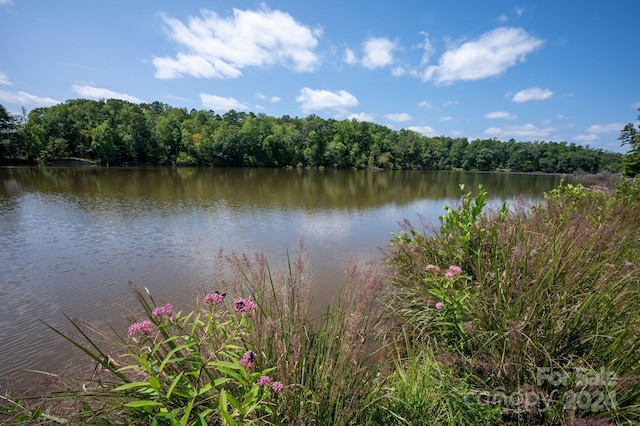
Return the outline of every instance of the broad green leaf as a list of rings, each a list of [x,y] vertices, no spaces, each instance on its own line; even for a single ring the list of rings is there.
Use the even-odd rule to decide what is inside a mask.
[[[172,393],[182,377],[182,376],[184,372],[180,372],[175,378],[172,382],[168,389],[166,396],[167,399],[170,399]]]
[[[210,383],[207,384],[198,390],[197,395],[198,396],[200,396],[212,389],[213,385]]]
[[[132,408],[144,408],[158,406],[164,405],[163,404],[157,401],[145,400],[136,400],[138,401],[134,401],[124,404],[124,406]]]
[[[153,376],[150,376],[149,379],[149,383],[152,388],[158,392],[160,392],[160,383],[157,377]]]
[[[220,360],[216,361],[212,361],[206,364],[209,366],[220,368],[220,367],[232,369],[236,370],[240,370],[242,368],[239,364],[232,362]]]
[[[231,378],[229,377],[223,377],[214,380],[214,385],[217,387],[234,379]]]
[[[139,381],[141,382],[133,382],[124,384],[113,389],[113,391],[119,392],[122,391],[134,388],[146,387],[147,389],[149,386],[149,382],[143,382]]]

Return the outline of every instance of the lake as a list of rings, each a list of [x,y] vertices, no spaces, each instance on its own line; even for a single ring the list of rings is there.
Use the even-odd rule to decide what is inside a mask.
[[[325,306],[344,284],[344,273],[350,259],[362,262],[383,257],[380,248],[387,245],[393,232],[398,232],[404,218],[418,225],[421,218],[436,226],[445,205],[457,202],[460,183],[472,189],[483,183],[494,202],[539,201],[544,193],[559,184],[561,175],[490,173],[397,171],[199,168],[0,167],[0,380],[9,376],[19,380],[29,380],[25,369],[55,371],[80,358],[80,353],[42,324],[40,319],[69,332],[70,328],[64,315],[100,324],[110,324],[126,333],[125,313],[112,305],[132,303],[129,281],[148,288],[158,299],[172,303],[176,309],[190,309],[197,291],[213,291],[218,273],[216,259],[221,249],[252,254],[264,250],[271,269],[280,270],[285,266],[288,252],[295,256],[301,241],[314,285],[314,304]]]

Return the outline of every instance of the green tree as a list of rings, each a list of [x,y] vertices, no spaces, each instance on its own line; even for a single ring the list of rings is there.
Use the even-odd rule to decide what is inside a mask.
[[[624,156],[622,162],[622,169],[624,176],[633,177],[640,175],[640,131],[640,123],[637,131],[632,123],[628,123],[623,129],[619,138],[622,146],[629,145],[629,151]],[[640,116],[639,114],[638,120],[640,120]]]
[[[117,157],[116,149],[118,144],[118,133],[113,129],[108,120],[106,120],[92,130],[92,140],[91,147],[101,162],[108,164],[115,161]]]
[[[15,153],[15,142],[18,135],[18,125],[16,117],[9,113],[4,106],[0,104],[0,159],[13,157]]]

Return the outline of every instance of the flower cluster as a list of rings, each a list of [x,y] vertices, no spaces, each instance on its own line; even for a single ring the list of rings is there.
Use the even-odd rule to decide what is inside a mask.
[[[172,319],[174,314],[173,308],[171,304],[166,304],[166,305],[158,307],[157,307],[153,310],[152,315],[154,317],[160,317],[164,315],[170,319]]]
[[[243,298],[239,298],[234,301],[234,311],[237,313],[245,313],[252,312],[256,309],[257,305],[252,301],[249,299]]]
[[[204,298],[204,302],[206,305],[213,306],[221,304],[223,302],[226,295],[225,293],[221,293],[218,291],[213,292],[215,293],[210,293],[206,294]]]
[[[277,381],[273,381],[269,376],[261,376],[257,381],[258,386],[265,387],[271,387],[273,391],[277,393],[283,390],[284,386],[281,382]]]
[[[445,277],[450,279],[458,276],[462,273],[462,269],[461,268],[457,266],[451,265],[445,273]]]
[[[436,265],[430,264],[429,263],[426,267],[426,270],[429,271],[433,271],[437,272],[440,271],[440,267]]]
[[[444,306],[444,303],[442,302],[438,302],[435,304],[435,308],[438,310],[442,310]]]
[[[256,355],[253,351],[249,350],[243,356],[239,362],[239,364],[247,369],[253,368],[256,357]]]
[[[153,325],[151,321],[147,320],[140,322],[131,324],[128,330],[129,337],[142,336],[148,336],[152,333]]]

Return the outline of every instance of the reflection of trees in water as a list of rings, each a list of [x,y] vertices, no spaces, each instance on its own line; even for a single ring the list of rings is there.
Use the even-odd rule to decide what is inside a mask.
[[[97,204],[101,198],[126,203],[140,203],[140,208],[152,208],[157,203],[167,203],[208,205],[222,202],[232,207],[239,204],[253,205],[257,208],[278,207],[282,209],[295,208],[313,209],[320,208],[352,209],[378,207],[390,203],[401,205],[425,199],[454,199],[458,197],[460,183],[473,190],[483,184],[491,196],[504,199],[517,197],[536,198],[557,185],[562,179],[561,175],[500,173],[342,170],[223,168],[104,168],[91,167],[55,168],[12,168],[0,169],[2,195],[11,196],[17,192],[32,191],[47,193],[58,193],[68,196],[94,197]]]

